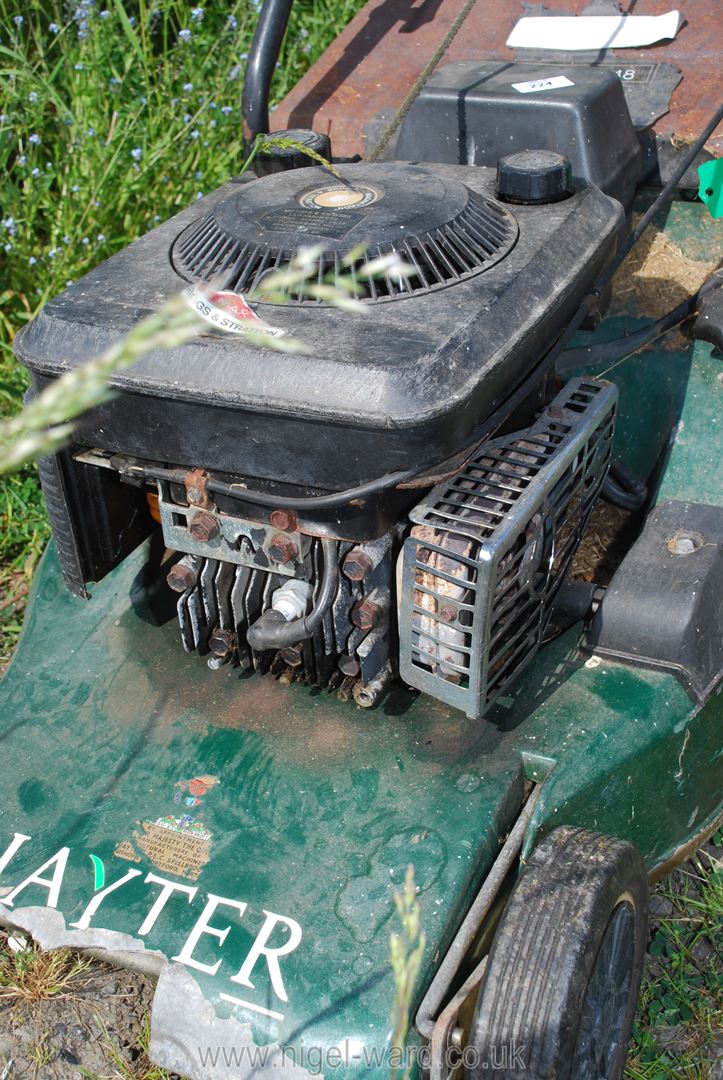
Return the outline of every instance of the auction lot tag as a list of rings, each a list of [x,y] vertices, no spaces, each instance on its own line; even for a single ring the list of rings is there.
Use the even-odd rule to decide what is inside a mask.
[[[216,328],[229,333],[261,335],[276,338],[285,337],[286,331],[270,326],[256,314],[241,295],[228,291],[206,291],[195,285],[183,291],[183,295],[199,316]]]
[[[537,92],[550,89],[555,89],[575,85],[572,81],[564,76],[554,76],[556,77],[544,78],[531,81],[511,84],[514,89],[521,93],[528,93]]]

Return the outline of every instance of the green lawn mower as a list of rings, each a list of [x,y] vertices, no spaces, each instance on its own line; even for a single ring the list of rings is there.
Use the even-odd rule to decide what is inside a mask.
[[[715,68],[704,63],[711,20],[693,1],[674,42],[618,54],[614,39],[571,53],[505,43],[524,6],[372,0],[275,113],[269,140],[268,91],[289,15],[290,0],[265,0],[244,83],[244,138],[255,167],[184,210],[53,298],[15,340],[35,393],[104,351],[179,291],[204,320],[199,336],[114,375],[112,397],[80,418],[71,444],[39,464],[54,537],[35,578],[22,639],[0,690],[0,734],[7,786],[0,814],[0,915],[47,947],[81,947],[157,976],[150,1054],[159,1065],[199,1080],[385,1076],[613,1080],[622,1076],[647,943],[647,886],[711,834],[720,818],[723,648],[723,318],[719,208],[723,178],[716,164]],[[393,1036],[392,1005],[404,1029],[404,997],[389,961],[389,935],[400,930],[392,893],[403,888],[411,865],[425,939],[403,1047]],[[666,252],[655,297],[624,270],[650,240],[652,223]],[[273,274],[295,260],[315,286],[276,296]],[[710,265],[692,293],[675,283],[675,261]],[[363,317],[332,303],[334,286],[351,283]],[[693,138],[671,138],[682,122],[697,123]]]

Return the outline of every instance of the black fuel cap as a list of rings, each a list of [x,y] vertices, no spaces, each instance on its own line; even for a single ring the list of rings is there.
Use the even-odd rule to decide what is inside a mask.
[[[552,151],[541,149],[522,151],[505,156],[498,161],[496,193],[500,199],[512,203],[534,205],[560,201],[572,193],[570,161],[564,156]]]
[[[288,170],[309,167],[320,163],[298,147],[306,147],[329,162],[331,158],[331,147],[328,135],[306,129],[285,129],[270,133],[268,139],[279,139],[279,144],[268,146],[257,155],[254,164],[254,171],[259,175],[267,175]]]

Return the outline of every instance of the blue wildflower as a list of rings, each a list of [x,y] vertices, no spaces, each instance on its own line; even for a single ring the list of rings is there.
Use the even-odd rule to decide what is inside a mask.
[[[199,23],[203,21],[204,15],[204,7],[196,7],[191,9],[191,21]]]
[[[109,18],[110,14],[109,10],[105,9],[104,9],[99,12],[99,18],[103,19],[104,20],[108,18]]]
[[[13,249],[13,245],[10,243],[5,243],[4,248],[5,252],[10,253]]]
[[[198,139],[200,135],[200,132],[196,129],[195,129],[190,132],[190,138],[194,140]]]
[[[188,113],[184,114],[183,119],[184,124],[188,124],[191,120],[191,114]]]
[[[60,28],[58,24],[54,22],[50,22],[48,27],[49,31],[54,34],[56,34],[59,32]]]
[[[97,243],[101,244],[105,242],[106,238],[104,234],[101,233],[96,237]]]
[[[17,15],[13,17],[13,21],[16,27],[19,28],[23,25],[24,21],[24,17],[21,15]]]
[[[139,161],[142,157],[143,152],[141,147],[136,147],[131,150],[131,157],[135,162]]]
[[[186,92],[191,92],[193,89],[193,84],[190,82],[188,82],[183,85],[183,90]]]
[[[18,158],[18,163],[20,166],[24,166],[27,162],[27,158],[25,154],[21,154]]]
[[[40,136],[36,133],[31,133],[28,139],[29,143],[33,145],[40,145],[42,141]]]
[[[28,100],[30,103],[34,103],[38,101],[38,96],[37,92],[33,91],[28,95]]]
[[[32,266],[36,264],[37,260],[36,256],[31,255],[28,259],[28,265]]]
[[[92,126],[87,129],[86,135],[89,137],[93,137],[95,134],[95,130]]]
[[[31,171],[31,176],[35,178],[39,177],[41,175],[41,171],[38,167],[34,167]]]
[[[81,241],[82,244],[87,246],[89,243],[89,238],[87,237],[83,237]]]
[[[71,188],[71,193],[78,193],[80,190],[80,185],[76,184],[73,184]]]
[[[236,30],[238,26],[237,20],[234,15],[229,15],[227,18],[227,27],[231,30]]]
[[[225,115],[229,115],[234,111],[232,106],[226,105],[221,107],[221,112]]]
[[[190,41],[192,37],[192,33],[190,29],[183,28],[178,33],[178,37],[180,41],[186,42]]]
[[[78,62],[74,65],[74,69],[77,71],[83,70],[84,69],[84,65],[82,62]]]

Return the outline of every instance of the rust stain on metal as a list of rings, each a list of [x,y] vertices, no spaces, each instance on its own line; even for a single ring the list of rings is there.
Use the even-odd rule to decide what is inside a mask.
[[[344,156],[364,153],[366,126],[397,109],[463,6],[465,0],[371,0],[275,110],[273,127],[312,127],[330,134],[335,155]],[[686,20],[675,40],[647,48],[607,53],[608,57],[624,66],[631,61],[664,62],[681,67],[684,76],[672,95],[669,112],[654,124],[655,133],[666,138],[700,132],[720,102],[720,18],[715,7],[702,0],[687,0],[678,6]],[[527,13],[521,0],[502,5],[476,4],[441,62],[525,59],[524,50],[517,55],[504,44],[517,20]],[[562,0],[550,13],[581,14],[588,5],[588,0]],[[643,14],[662,14],[671,7],[667,0],[647,0]],[[723,151],[723,131],[719,130],[707,144],[714,154]]]

